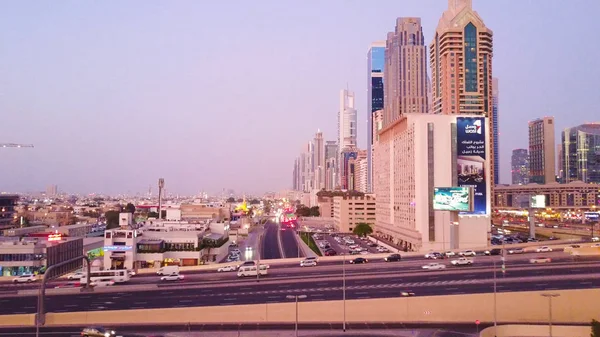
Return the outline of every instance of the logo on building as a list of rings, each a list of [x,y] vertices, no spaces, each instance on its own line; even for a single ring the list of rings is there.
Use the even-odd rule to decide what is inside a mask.
[[[481,134],[482,132],[481,124],[481,120],[477,119],[479,120],[475,120],[472,125],[466,125],[465,128],[465,133],[468,134]]]

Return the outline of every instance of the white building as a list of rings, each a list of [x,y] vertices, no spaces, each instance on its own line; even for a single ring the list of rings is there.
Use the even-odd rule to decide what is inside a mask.
[[[457,156],[457,117],[483,117],[474,115],[452,115],[406,114],[380,131],[374,159],[375,178],[374,183],[377,200],[377,212],[375,230],[377,234],[413,251],[436,249],[464,248],[486,246],[490,227],[490,174],[489,159],[473,164],[481,166],[483,176],[487,182],[479,198],[479,206],[484,208],[483,214],[454,216],[449,212],[433,210],[433,187],[447,187],[458,186],[458,173],[465,170]],[[484,124],[485,152],[489,156],[489,132]]]
[[[340,109],[338,113],[338,149],[340,156],[344,149],[355,148],[357,144],[357,111],[355,108],[355,93],[345,89],[340,91]]]

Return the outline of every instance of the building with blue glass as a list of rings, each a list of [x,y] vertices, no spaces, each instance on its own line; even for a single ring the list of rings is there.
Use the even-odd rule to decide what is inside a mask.
[[[589,123],[566,129],[562,132],[561,139],[561,170],[562,174],[561,181],[565,183],[576,181],[581,181],[587,183],[591,183],[600,184],[600,123]]]
[[[367,54],[368,67],[367,80],[367,90],[368,94],[367,101],[367,161],[367,191],[372,193],[372,175],[373,171],[372,167],[373,157],[373,125],[374,113],[379,110],[383,109],[384,105],[384,73],[385,53],[386,41],[378,41],[371,44]]]
[[[499,145],[499,133],[498,106],[499,94],[498,79],[493,77],[492,82],[492,122],[493,144],[492,143],[494,153],[493,154],[493,168],[494,186],[499,184]]]

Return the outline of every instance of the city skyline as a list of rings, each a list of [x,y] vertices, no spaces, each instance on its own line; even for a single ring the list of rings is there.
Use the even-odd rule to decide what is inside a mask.
[[[4,81],[0,82],[0,111],[6,112],[2,141],[36,144],[34,149],[2,149],[2,160],[12,164],[0,167],[0,191],[37,191],[53,183],[72,193],[105,193],[144,192],[160,175],[168,179],[172,193],[191,194],[201,190],[216,191],[232,186],[251,193],[289,188],[289,168],[302,144],[320,127],[327,140],[334,139],[337,104],[336,93],[347,85],[357,93],[358,127],[358,148],[366,148],[367,131],[366,114],[365,52],[371,42],[384,39],[397,17],[421,17],[426,42],[430,41],[447,1],[436,1],[424,6],[418,1],[407,2],[381,1],[379,11],[364,3],[346,7],[335,1],[325,4],[318,15],[311,6],[297,7],[267,1],[256,5],[242,5],[234,9],[222,4],[211,4],[212,12],[229,14],[221,34],[205,35],[205,28],[223,17],[197,19],[208,7],[188,2],[172,6],[168,12],[160,5],[147,5],[138,13],[137,1],[123,5],[109,24],[104,19],[112,7],[108,3],[81,7],[66,2],[47,11],[32,11],[32,4],[16,3],[2,5],[0,38],[10,45],[0,63]],[[510,150],[527,145],[527,122],[539,116],[554,115],[557,131],[593,120],[593,109],[598,106],[597,85],[585,85],[576,91],[563,89],[576,87],[574,73],[594,75],[598,70],[593,65],[594,50],[577,56],[565,49],[553,50],[551,41],[561,37],[577,46],[589,39],[599,25],[588,16],[600,7],[594,1],[570,3],[551,1],[543,9],[532,3],[497,4],[474,0],[474,6],[494,33],[494,74],[502,83],[500,127],[500,183],[510,182]],[[231,47],[221,38],[238,27],[249,10],[251,22],[264,22],[246,27],[238,43],[251,36],[260,36],[258,48],[253,42],[246,60],[235,63],[225,56]],[[344,18],[298,30],[301,21],[341,10]],[[258,162],[254,151],[239,151],[246,148],[259,148],[268,142],[278,143],[277,149]],[[551,25],[565,15],[583,17],[578,27]],[[266,84],[251,86],[256,79],[292,84],[260,91]],[[331,78],[315,85],[314,79],[324,67],[332,71]],[[282,74],[265,76],[262,57]],[[550,72],[545,70],[558,62],[570,65]],[[261,20],[269,7],[280,15]],[[294,37],[294,45],[285,44],[284,33]],[[179,23],[165,27],[155,24],[160,20]],[[278,58],[268,57],[276,41]],[[212,89],[213,78],[223,78],[223,82]],[[215,45],[215,51],[193,46]],[[294,125],[293,138],[285,126]],[[246,167],[246,174],[239,174],[238,167]],[[62,20],[75,15],[85,19]],[[323,53],[332,55],[324,62]],[[121,50],[117,57],[110,51]],[[232,160],[226,154],[236,152]],[[49,44],[58,48],[48,51]],[[135,13],[137,21],[129,20]]]

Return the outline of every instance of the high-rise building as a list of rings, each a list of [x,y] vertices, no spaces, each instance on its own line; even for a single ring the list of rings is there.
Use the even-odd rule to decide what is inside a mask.
[[[529,157],[527,149],[515,149],[512,151],[511,164],[511,171],[512,179],[511,184],[516,185],[524,185],[529,183]]]
[[[367,193],[367,185],[368,163],[368,154],[366,150],[358,150],[356,159],[351,159],[351,164],[350,162],[351,170],[355,173],[351,176],[352,180],[349,184],[352,188],[349,188],[360,192]]]
[[[562,133],[561,141],[562,149],[562,171],[561,182],[568,183],[574,181],[581,181],[587,183],[591,183],[600,184],[600,123],[587,123],[574,127],[565,129]]]
[[[342,151],[340,158],[339,165],[340,187],[343,190],[354,190],[354,164],[353,160],[357,160],[358,152],[356,148],[347,148]]]
[[[485,128],[491,132],[489,139],[491,144],[495,144],[494,133],[494,120],[492,102],[492,67],[493,45],[493,32],[486,27],[481,17],[472,8],[472,0],[448,0],[448,8],[443,14],[439,21],[433,41],[430,45],[429,54],[432,79],[432,114],[469,114],[488,116],[489,127]],[[490,166],[494,168],[495,153],[490,153],[489,158]],[[491,182],[495,181],[493,169]],[[494,151],[493,145],[490,151]]]
[[[338,161],[339,155],[338,146],[336,141],[326,141],[325,146],[325,189],[330,191],[336,189],[338,182]]]
[[[499,116],[498,112],[499,102],[499,95],[498,78],[492,78],[492,120],[493,146],[493,157],[494,155],[493,163],[494,185],[499,185],[499,152],[499,119],[498,121]]]
[[[312,141],[308,141],[305,154],[305,177],[304,192],[308,192],[312,191],[315,187],[314,185],[315,179],[314,180],[315,168],[314,158],[315,150],[314,145]]]
[[[555,134],[554,121],[553,117],[544,117],[529,122],[529,171],[530,177],[529,182],[541,184],[551,183],[556,181],[555,168],[556,164],[555,159]]]
[[[58,186],[56,185],[48,185],[46,191],[46,196],[49,197],[53,197],[58,195]]]
[[[315,181],[314,184],[314,188],[318,190],[325,188],[325,146],[322,132],[319,129],[315,135],[313,142],[314,146],[314,177]]]
[[[297,158],[294,160],[293,175],[292,189],[295,191],[299,190],[298,177],[299,179],[299,159]]]
[[[302,152],[299,157],[299,180],[298,191],[306,191],[307,171],[307,156],[305,152]]]
[[[373,113],[373,124],[371,132],[373,140],[373,144],[371,150],[371,161],[372,159],[371,168],[372,182],[371,189],[368,193],[374,193],[374,186],[376,177],[375,176],[375,168],[374,170],[375,162],[375,154],[377,150],[379,139],[379,132],[383,127],[383,110],[378,110]]]
[[[339,146],[338,150],[340,154],[344,149],[351,148],[355,148],[357,143],[357,112],[355,108],[355,93],[345,89],[340,91],[340,107],[338,115],[338,144]]]
[[[427,61],[426,48],[420,18],[397,18],[395,31],[388,33],[386,43],[384,73],[385,82],[384,89],[384,125],[388,125],[404,113],[427,113]]]
[[[374,112],[383,109],[384,105],[384,75],[385,53],[386,41],[379,41],[371,44],[367,54],[367,65],[368,69],[367,76],[367,106],[367,130],[368,134],[367,139],[367,171],[367,190],[372,191],[372,151],[373,139],[372,135]]]

